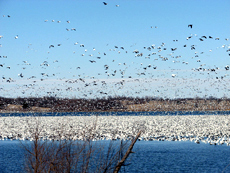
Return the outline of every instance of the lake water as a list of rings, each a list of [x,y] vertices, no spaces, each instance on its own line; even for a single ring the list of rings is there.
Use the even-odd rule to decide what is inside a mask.
[[[230,110],[228,111],[164,111],[146,112],[57,112],[39,113],[0,113],[0,117],[15,116],[68,116],[90,116],[92,115],[107,116],[113,115],[118,116],[163,116],[168,115],[166,116],[185,115],[230,115]]]
[[[225,172],[230,172],[230,166],[226,170],[225,167],[230,163],[230,147],[226,145],[212,145],[201,143],[200,145],[190,141],[137,141],[133,149],[135,153],[131,155],[128,161],[132,164],[124,168],[122,172],[161,172],[221,172],[225,169]],[[23,150],[20,146],[20,144],[18,140],[12,141],[9,140],[5,141],[0,141],[0,173],[17,172],[23,172]],[[102,141],[104,143],[108,145],[109,141]]]

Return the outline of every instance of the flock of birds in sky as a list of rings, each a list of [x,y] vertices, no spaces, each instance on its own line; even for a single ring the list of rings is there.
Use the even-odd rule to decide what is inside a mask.
[[[211,53],[214,50],[204,51],[200,51],[196,44],[191,44],[190,40],[195,39],[204,42],[208,40],[213,40],[217,41],[225,39],[226,44],[221,45],[217,48],[226,51],[226,56],[230,57],[230,46],[228,38],[222,38],[205,35],[199,36],[196,34],[190,34],[185,40],[186,43],[178,47],[167,47],[167,44],[163,42],[159,45],[152,44],[144,46],[138,49],[136,48],[131,51],[123,46],[115,45],[112,47],[108,48],[109,53],[105,51],[99,52],[96,47],[88,48],[84,43],[74,42],[71,44],[80,48],[80,51],[73,50],[73,53],[79,57],[86,57],[88,63],[93,64],[99,63],[102,64],[102,70],[93,76],[87,76],[87,72],[80,74],[78,71],[82,69],[81,65],[75,67],[75,71],[69,73],[75,73],[72,77],[77,80],[67,79],[66,83],[84,82],[86,87],[91,85],[96,86],[98,85],[95,79],[92,83],[86,83],[84,80],[88,78],[93,79],[101,78],[98,76],[105,76],[108,78],[118,77],[123,79],[118,83],[123,86],[125,79],[152,78],[158,78],[165,75],[165,74],[156,73],[160,65],[159,61],[170,61],[174,64],[179,63],[187,66],[190,62],[184,60],[179,51],[183,49],[186,49],[182,51],[193,51],[193,55],[190,60],[198,62],[198,67],[191,68],[190,71],[211,74],[215,74],[215,79],[223,79],[229,76],[230,64],[226,64],[224,69],[215,66],[211,67],[207,64],[202,62],[202,56],[207,52]],[[55,63],[59,63],[60,59],[55,59],[51,61],[45,60],[38,64],[41,68],[44,71]],[[5,68],[9,70],[15,70],[8,64],[4,63],[4,59],[11,58],[15,58],[0,54],[0,69]],[[49,77],[54,77],[62,71],[58,71],[51,74],[45,72],[41,72],[39,80],[43,81]],[[22,64],[23,66],[21,72],[17,73],[19,78],[25,78],[23,70],[27,70],[25,66],[29,66],[33,65],[27,60],[23,60]],[[47,54],[54,51],[57,47],[61,47],[63,43],[47,44],[48,49]],[[17,81],[12,77],[6,77],[6,74],[1,74],[2,82],[10,83]],[[124,61],[117,62],[116,58],[112,57],[110,52],[115,52],[115,56],[123,56],[119,59]],[[176,78],[179,76],[175,69],[170,75],[171,78]],[[139,58],[139,59],[133,59],[131,63],[126,61],[125,60],[124,56],[128,57]],[[71,32],[77,32],[77,28],[65,28],[66,31]],[[53,22],[60,23],[63,21],[57,20],[46,20],[43,22]],[[32,74],[27,79],[37,79],[39,77]],[[194,28],[193,24],[189,24],[185,27],[192,30]],[[134,68],[134,74],[127,72],[129,68]],[[225,70],[225,74],[219,76],[217,72]],[[153,62],[148,64],[139,62],[140,57],[145,62]],[[13,39],[20,39],[20,35],[15,35]],[[0,35],[0,40],[5,39],[4,35]],[[67,19],[65,22],[69,24],[72,22]],[[106,85],[106,81],[102,81],[102,85]],[[3,17],[12,17],[9,15],[3,15]],[[157,29],[157,26],[151,26],[149,27]],[[173,42],[180,42],[176,38]],[[109,3],[103,2],[105,6]],[[37,82],[34,80],[32,86]],[[31,44],[29,44],[28,48],[30,48]],[[105,47],[109,47],[108,43]],[[107,63],[103,63],[105,59]],[[116,62],[116,66],[112,65]],[[136,47],[133,45],[129,47]],[[119,8],[119,5],[115,6]],[[111,59],[109,63],[108,59]],[[93,66],[89,66],[93,69]],[[69,87],[65,90],[69,90]],[[0,47],[2,47],[1,43]],[[0,90],[4,88],[0,88]]]

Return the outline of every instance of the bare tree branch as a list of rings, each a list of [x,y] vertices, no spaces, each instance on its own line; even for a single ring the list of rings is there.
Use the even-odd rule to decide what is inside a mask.
[[[124,164],[124,163],[128,157],[130,153],[134,153],[132,151],[134,145],[139,137],[141,133],[141,131],[140,131],[130,145],[126,153],[122,159],[117,165],[115,168],[114,173],[118,173],[120,169]]]

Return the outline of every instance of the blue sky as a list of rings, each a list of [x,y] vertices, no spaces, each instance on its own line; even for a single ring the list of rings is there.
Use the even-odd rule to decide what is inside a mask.
[[[102,1],[93,0],[85,1],[64,1],[6,0],[1,0],[0,5],[0,38],[0,60],[0,96],[14,97],[23,96],[44,96],[51,93],[60,97],[98,97],[110,95],[147,96],[177,97],[216,96],[220,97],[228,95],[230,87],[229,85],[230,73],[225,67],[230,64],[230,57],[227,51],[230,47],[230,1],[209,1],[201,0],[193,1],[171,0],[165,1],[133,0],[122,1],[116,0],[104,1],[109,4],[104,5]],[[134,80],[130,91],[113,87],[114,82],[126,80],[130,81],[130,77]],[[98,84],[102,81],[111,82],[109,87],[103,88]],[[88,86],[80,86],[81,79],[88,80]],[[65,81],[70,79],[78,81],[73,86]],[[154,86],[145,84],[149,80],[155,80]],[[215,87],[206,81],[215,81]],[[180,83],[187,79],[186,86]],[[199,85],[199,79],[205,84]],[[132,52],[136,50],[140,52],[136,54]],[[135,79],[142,79],[137,83]],[[194,86],[191,90],[191,81]],[[107,95],[101,94],[103,90]],[[191,46],[196,49],[191,51]],[[129,89],[129,84],[124,83]],[[85,47],[80,47],[81,43]],[[146,49],[151,46],[151,50]],[[177,48],[174,52],[172,48]],[[32,87],[27,87],[33,83]],[[193,27],[189,28],[190,23]],[[201,36],[209,37],[207,39]],[[71,86],[73,90],[69,90]]]

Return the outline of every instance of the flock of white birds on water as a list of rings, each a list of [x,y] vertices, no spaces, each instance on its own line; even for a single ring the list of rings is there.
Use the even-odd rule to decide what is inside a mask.
[[[229,116],[212,115],[206,116],[93,116],[74,116],[52,117],[12,117],[10,116],[4,117],[0,115],[0,139],[3,140],[34,140],[33,133],[37,125],[39,124],[41,140],[60,140],[64,139],[79,140],[86,139],[90,137],[94,140],[130,139],[137,134],[138,131],[143,131],[138,140],[157,140],[162,141],[166,140],[177,141],[190,140],[197,143],[204,142],[215,145],[218,144],[230,144]],[[65,89],[55,85],[55,90],[51,90],[54,95],[58,91],[63,92],[63,90],[74,92],[77,89],[69,86],[74,83],[83,83],[83,88],[77,88],[78,91],[84,92],[84,88],[91,86],[96,88],[99,84],[105,87],[106,81],[96,79],[103,75],[109,78],[117,77],[121,79],[114,84],[117,90],[122,89],[125,84],[125,80],[135,79],[137,82],[141,78],[155,79],[166,75],[162,73],[154,76],[159,67],[159,61],[171,61],[173,65],[178,63],[186,66],[190,64],[189,59],[199,65],[189,70],[193,71],[192,75],[196,75],[196,73],[203,74],[210,76],[219,81],[229,77],[229,63],[223,67],[211,66],[202,61],[202,57],[207,53],[211,54],[215,49],[220,49],[226,52],[226,57],[230,57],[230,46],[228,38],[222,38],[206,35],[192,34],[183,39],[186,42],[179,47],[167,47],[167,43],[162,42],[160,45],[153,44],[134,49],[130,52],[126,47],[117,45],[108,48],[108,52],[97,50],[96,47],[87,47],[84,43],[74,42],[71,44],[81,49],[78,51],[72,49],[72,53],[77,56],[86,58],[88,65],[102,63],[103,71],[93,76],[88,76],[86,71],[82,75],[79,71],[83,68],[80,65],[69,71],[73,73],[73,79],[63,79],[68,85]],[[29,66],[36,65],[29,62],[26,58],[22,63],[21,72],[17,73],[17,77],[21,79],[25,79],[31,83],[21,86],[23,94],[29,89],[35,90],[36,82],[41,81],[45,81],[50,77],[58,76],[59,70],[51,74],[44,72],[47,69],[59,63],[60,59],[46,60],[40,62],[40,76],[36,76],[33,74],[28,75],[23,72]],[[208,50],[200,51],[200,47],[190,41],[197,41],[204,42],[212,40],[218,42],[225,41],[225,44],[219,45],[219,47]],[[136,63],[134,58],[132,63],[126,62],[124,57],[118,63],[116,58],[109,59],[111,52],[115,52],[117,56],[139,58],[143,59],[143,63]],[[7,55],[0,55],[0,69],[14,70],[10,65],[4,62],[5,59],[12,58]],[[63,46],[64,43],[47,43],[47,56],[57,48]],[[1,73],[1,83],[12,83],[18,80]],[[188,51],[192,51],[192,58],[184,57],[179,54],[181,49]],[[176,70],[170,69],[176,73],[171,73],[169,77],[175,79],[183,74]],[[77,28],[71,27],[69,28],[64,28],[63,32],[77,32]],[[64,21],[54,19],[50,20],[45,19],[44,22],[60,23]],[[131,74],[126,71],[134,66],[135,68],[135,74]],[[97,94],[107,95],[110,93],[104,92],[102,87]],[[185,28],[191,30],[196,26],[188,24]],[[16,40],[20,39],[20,35],[15,34],[14,39]],[[7,39],[4,35],[0,35],[0,40]],[[181,40],[174,39],[172,43],[179,43]],[[83,96],[91,95],[94,92],[92,90]],[[7,89],[0,85],[0,92]],[[150,26],[150,29],[158,29],[158,26]],[[13,16],[7,15],[2,16],[6,18],[10,18]],[[71,21],[65,20],[66,24],[71,24]],[[114,69],[114,63],[117,63],[117,69]],[[223,88],[228,91],[228,84]],[[106,59],[107,64],[102,62]],[[107,6],[107,2],[102,3]],[[0,43],[0,47],[5,46]],[[91,82],[86,81],[91,78]],[[45,88],[40,88],[38,92]],[[159,88],[154,91],[159,92]],[[29,44],[28,49],[32,45]],[[145,62],[153,62],[147,64]],[[48,91],[47,94],[52,93]]]
[[[35,117],[1,117],[0,126],[0,140],[28,140],[33,141],[34,139],[35,129],[38,128],[39,136],[39,140],[63,140],[67,139],[74,140],[83,140],[90,139],[94,141],[101,140],[115,140],[119,139],[128,140],[132,139],[141,130],[141,135],[138,140],[150,141],[154,140],[163,141],[192,141],[198,144],[202,142],[212,145],[230,145],[230,133],[229,126],[230,120],[229,116],[223,115],[217,115],[171,116],[117,116],[113,115],[107,116],[96,116],[93,114],[90,116],[73,116],[70,114],[66,116],[61,116],[49,117],[45,116]]]

